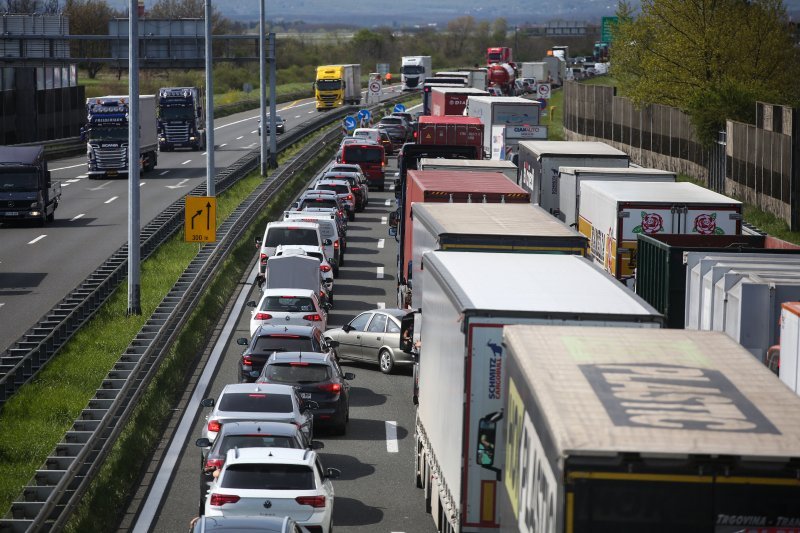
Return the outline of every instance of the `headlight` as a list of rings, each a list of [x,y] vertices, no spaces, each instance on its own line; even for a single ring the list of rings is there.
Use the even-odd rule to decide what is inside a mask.
[[[188,139],[191,141],[195,141],[196,139],[197,138],[193,136]]]

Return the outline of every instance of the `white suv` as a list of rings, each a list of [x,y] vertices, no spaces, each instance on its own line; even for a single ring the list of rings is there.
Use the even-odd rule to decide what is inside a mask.
[[[268,223],[263,236],[258,244],[260,244],[260,257],[258,281],[262,283],[265,276],[267,261],[271,256],[275,255],[276,249],[279,245],[304,245],[321,247],[331,245],[330,239],[322,239],[318,223],[299,221],[279,221]]]
[[[334,494],[332,480],[339,477],[341,471],[333,468],[323,469],[316,452],[308,450],[281,448],[242,448],[229,450],[223,469],[211,488],[205,504],[205,515],[210,516],[288,516],[307,529],[329,533],[332,529]]]
[[[250,322],[250,336],[263,324],[316,326],[324,332],[327,327],[328,312],[329,305],[320,303],[319,297],[314,291],[306,289],[279,289],[265,289],[259,302],[251,301],[247,303],[247,307],[253,307]]]

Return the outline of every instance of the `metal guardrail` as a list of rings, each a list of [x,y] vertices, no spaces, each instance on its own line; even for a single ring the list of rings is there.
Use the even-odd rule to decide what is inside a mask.
[[[10,516],[0,520],[0,531],[48,531],[61,529],[112,447],[163,358],[179,333],[180,328],[220,266],[225,256],[261,210],[287,180],[328,143],[337,140],[340,134],[335,128],[320,141],[306,148],[275,177],[258,188],[219,228],[221,236],[218,242],[205,245],[128,347],[74,424],[21,493],[20,499],[12,504]],[[259,152],[254,150],[227,170],[227,176],[217,176],[218,190],[223,190],[258,166]],[[159,243],[179,228],[182,219],[183,203],[181,199],[161,214],[168,219],[157,229],[166,234]],[[343,108],[311,122],[319,128],[346,114],[351,108]],[[112,277],[124,278],[125,260],[116,257],[112,273],[105,276],[108,283]],[[282,139],[281,150],[315,128],[310,126]],[[99,298],[86,298],[83,303],[92,305],[82,316],[81,324],[96,311],[101,302]],[[191,193],[200,194],[205,193],[205,184],[194,189]],[[53,346],[52,342],[41,341],[38,346]],[[155,234],[145,236],[143,230],[143,240],[155,239]],[[123,246],[108,262],[127,249]],[[80,326],[73,325],[69,337]],[[46,337],[52,340],[53,332]],[[62,346],[68,338],[61,339]]]

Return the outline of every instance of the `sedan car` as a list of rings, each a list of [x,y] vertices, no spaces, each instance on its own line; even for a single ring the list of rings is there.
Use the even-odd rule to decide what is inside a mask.
[[[400,350],[401,319],[410,311],[403,309],[376,309],[361,313],[341,328],[332,329],[325,332],[325,338],[338,343],[334,348],[335,353],[338,358],[374,362],[378,363],[382,372],[391,373],[397,365],[409,365],[413,363],[411,355]]]
[[[331,354],[298,352],[296,353],[276,353],[269,359],[256,383],[277,383],[295,386],[299,392],[301,399],[315,401],[318,407],[314,411],[314,426],[329,425],[338,434],[345,435],[349,416],[349,402],[350,386],[348,382],[356,377],[352,372],[343,373]]]
[[[310,410],[318,406],[312,401],[302,401],[293,387],[285,385],[271,384],[227,384],[216,401],[212,398],[202,399],[201,406],[213,408],[207,417],[206,438],[213,443],[225,423],[247,421],[267,421],[294,423],[305,435],[308,442],[313,438],[313,417]]]
[[[276,115],[276,134],[284,134],[286,125],[286,120],[279,115]],[[261,136],[261,122],[259,118],[258,125],[258,135]],[[270,117],[268,114],[266,117],[266,122],[268,125],[270,121]]]
[[[259,302],[251,301],[247,303],[247,307],[252,307],[250,322],[250,334],[253,335],[259,327],[266,324],[283,325],[317,326],[322,332],[326,329],[328,317],[327,312],[330,306],[320,302],[319,295],[312,290],[302,289],[277,288],[264,290]]]

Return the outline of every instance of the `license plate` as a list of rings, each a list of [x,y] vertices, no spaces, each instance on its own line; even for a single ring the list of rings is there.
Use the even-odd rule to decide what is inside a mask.
[[[303,399],[310,399],[311,397],[311,393],[300,393],[300,397]]]
[[[119,173],[116,171],[108,171],[108,175],[111,176],[115,176]]]
[[[9,212],[11,211],[3,213],[7,216],[19,216],[19,212]]]

